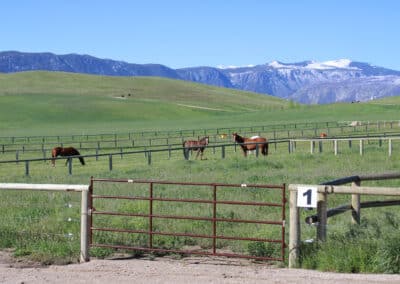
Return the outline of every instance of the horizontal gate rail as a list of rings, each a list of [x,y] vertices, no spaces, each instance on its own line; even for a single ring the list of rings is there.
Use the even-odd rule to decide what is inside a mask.
[[[210,200],[192,199],[185,199],[163,198],[157,198],[139,197],[121,196],[99,195],[94,195],[91,197],[102,199],[100,198],[107,199],[116,199],[137,200],[147,200],[160,201],[179,202],[200,203],[206,203],[211,204],[215,202]],[[283,205],[281,204],[275,203],[255,202],[251,202],[231,201],[219,201],[216,203],[220,204],[241,205],[265,206],[274,207],[280,207]]]
[[[285,207],[286,203],[285,192],[286,184],[278,185],[227,184],[221,183],[198,183],[144,180],[120,179],[109,179],[93,178],[91,182],[99,182],[145,184],[149,184],[148,191],[149,196],[104,195],[96,194],[92,192],[90,205],[92,203],[91,214],[90,229],[91,233],[90,246],[108,248],[133,250],[153,252],[168,252],[184,254],[193,254],[244,258],[260,260],[271,260],[284,261],[285,249]],[[217,240],[226,240],[245,241],[281,244],[281,257],[276,257],[267,255],[263,256],[220,252],[217,252],[216,243]],[[227,200],[217,200],[217,190],[220,188],[246,188],[273,189],[281,191],[281,203],[267,202],[258,202]],[[217,205],[251,206],[280,208],[281,220],[254,220],[243,218],[225,218],[217,217]],[[281,227],[281,234],[280,238],[268,238],[245,236],[229,236],[217,233],[217,224],[222,222],[231,223],[274,225]],[[209,211],[212,216],[190,216],[170,214],[157,214],[153,212],[154,208],[153,201],[162,202],[197,203],[202,204],[207,204],[211,206]],[[197,238],[213,240],[209,250],[188,250],[153,247],[153,236],[169,236]],[[174,185],[183,186],[179,189],[187,190],[194,186],[209,188],[212,193],[212,198],[206,199],[168,198],[154,197],[153,188],[154,185]],[[212,233],[208,234],[192,232],[173,232],[169,230],[155,230],[152,222],[158,219],[185,220],[192,220],[209,222]],[[138,247],[121,244],[115,244],[93,243],[93,233],[97,231],[102,232],[127,233],[130,234],[143,234],[148,235],[148,242],[147,246]],[[133,200],[148,201],[148,213],[117,212],[108,210],[97,210],[93,205],[94,199]],[[97,226],[93,226],[93,219],[100,215],[148,218],[148,228],[143,229],[115,228],[111,228],[107,225]]]

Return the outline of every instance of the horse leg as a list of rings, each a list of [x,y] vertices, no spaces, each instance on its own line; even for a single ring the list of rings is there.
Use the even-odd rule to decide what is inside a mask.
[[[268,144],[265,144],[263,147],[263,152],[262,150],[263,155],[267,156],[268,154]]]
[[[201,151],[199,148],[197,151],[196,157],[196,161]]]

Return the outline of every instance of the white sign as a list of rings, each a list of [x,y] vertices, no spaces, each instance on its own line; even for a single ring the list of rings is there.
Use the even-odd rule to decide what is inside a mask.
[[[298,187],[297,190],[298,190],[297,197],[297,206],[299,207],[316,208],[317,206],[317,187]]]

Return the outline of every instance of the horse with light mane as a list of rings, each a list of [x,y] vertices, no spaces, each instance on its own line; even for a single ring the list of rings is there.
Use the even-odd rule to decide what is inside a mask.
[[[264,156],[268,155],[268,142],[266,138],[258,136],[254,136],[250,138],[243,137],[237,134],[238,133],[233,133],[232,135],[235,142],[239,144],[241,147],[243,151],[244,156],[247,157],[247,153],[248,151],[252,151],[257,149],[257,147],[261,148],[261,152]]]
[[[206,146],[208,145],[209,141],[209,136],[205,136],[207,137],[204,137],[199,140],[188,140],[183,142],[183,150],[185,159],[189,160],[189,151],[190,151],[192,155],[193,151],[197,151],[196,160],[198,157],[200,153],[200,157],[202,161],[203,159],[203,153]]]
[[[78,156],[80,155],[79,151],[72,147],[65,147],[67,148],[60,147],[56,147],[52,149],[52,162],[53,168],[55,165],[55,158],[58,156],[67,157],[74,156]],[[78,157],[79,160],[82,165],[85,165],[85,162],[83,157]],[[68,160],[68,157],[67,159],[65,164],[67,164]]]

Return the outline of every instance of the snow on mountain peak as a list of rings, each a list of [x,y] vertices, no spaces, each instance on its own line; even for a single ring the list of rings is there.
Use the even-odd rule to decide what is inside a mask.
[[[352,68],[350,65],[352,61],[348,59],[341,59],[337,60],[334,60],[322,62],[313,62],[307,65],[306,68],[311,69],[333,69],[340,68],[344,69],[345,68],[347,69]]]
[[[219,65],[215,68],[222,69],[232,69],[247,68],[245,67],[250,68],[256,66],[252,64],[248,64],[250,65],[241,66],[231,65],[227,66],[223,65]]]
[[[301,64],[294,63],[288,64],[282,63],[278,61],[273,61],[268,64],[270,67],[278,69],[284,69],[282,68],[289,69],[299,68],[312,69],[324,70],[333,69],[351,69],[355,70],[359,68],[353,67],[349,67],[352,62],[352,61],[348,59],[339,59],[337,60],[333,60],[321,62],[312,61],[306,62],[301,62],[303,63]]]

